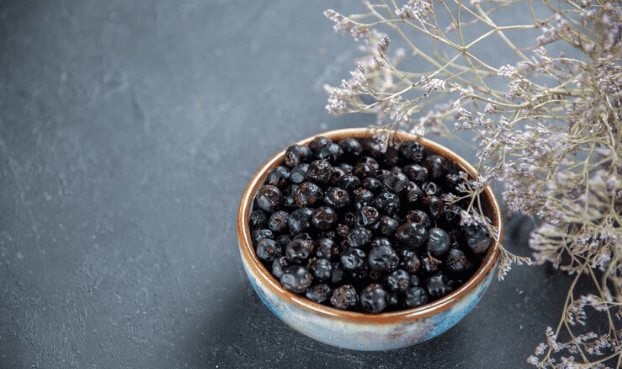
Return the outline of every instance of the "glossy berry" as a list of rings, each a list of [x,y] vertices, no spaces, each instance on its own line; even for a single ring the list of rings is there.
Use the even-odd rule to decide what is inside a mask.
[[[350,202],[350,197],[347,191],[338,187],[330,187],[326,192],[324,196],[324,203],[329,206],[335,209],[340,209],[349,204]]]
[[[365,177],[361,182],[361,186],[366,189],[370,191],[375,195],[379,194],[382,191],[383,187],[382,182],[376,178],[372,177]]]
[[[332,165],[328,161],[322,160],[316,160],[311,162],[307,170],[306,176],[306,180],[310,182],[314,182],[315,184],[322,185],[327,183],[330,181],[332,174]]]
[[[288,235],[286,234],[285,234],[278,236],[275,241],[278,244],[281,249],[285,249],[288,243],[292,241],[292,238]]]
[[[441,188],[434,182],[431,181],[424,183],[422,187],[421,188],[425,195],[432,196],[439,196],[440,194]]]
[[[396,269],[399,263],[399,258],[393,247],[386,245],[375,247],[370,250],[368,256],[368,263],[371,269],[378,272],[383,273],[387,273],[392,271]]]
[[[284,288],[293,292],[300,294],[304,293],[308,290],[312,283],[313,279],[312,275],[305,267],[301,266],[292,266],[287,269],[283,274],[280,279],[280,281]]]
[[[402,249],[398,252],[399,260],[400,258],[399,267],[401,269],[403,269],[409,273],[417,273],[422,263],[418,255],[414,251],[406,249]]]
[[[294,194],[294,199],[298,207],[306,207],[314,204],[324,199],[324,193],[321,188],[317,184],[310,182],[305,182],[300,184]]]
[[[358,305],[359,299],[358,295],[355,289],[352,285],[347,284],[339,287],[334,290],[330,299],[331,303],[335,308],[345,310],[352,309]]]
[[[314,248],[315,256],[319,258],[324,258],[330,260],[332,260],[338,255],[339,251],[337,244],[331,239],[326,237],[321,237],[314,242]]]
[[[378,222],[378,226],[377,230],[381,235],[386,236],[390,236],[394,235],[398,228],[400,224],[397,220],[387,215],[382,215]]]
[[[284,166],[277,166],[267,177],[265,183],[266,184],[272,185],[280,187],[285,185],[289,181],[290,175],[290,170]]]
[[[401,244],[410,248],[418,248],[423,245],[428,235],[427,229],[423,224],[419,223],[412,222],[408,222],[401,225],[397,230],[395,234],[395,237]]]
[[[359,187],[353,193],[354,197],[353,201],[354,207],[358,210],[365,206],[369,206],[373,204],[374,198],[373,194],[369,190]]]
[[[352,171],[353,175],[354,175],[360,178],[370,177],[374,177],[376,173],[376,170],[372,164],[365,162],[361,162],[357,164],[354,167]]]
[[[355,227],[350,230],[345,237],[346,245],[351,248],[360,248],[365,246],[369,244],[371,240],[372,236],[372,232],[370,230],[363,227]]]
[[[347,175],[345,171],[339,167],[333,167],[331,177],[328,183],[332,186],[338,186],[339,182],[343,176]]]
[[[387,306],[387,300],[388,296],[387,292],[383,289],[381,285],[377,283],[374,283],[367,286],[361,291],[360,295],[360,299],[361,307],[364,312],[376,314],[382,312]]]
[[[404,306],[407,308],[413,308],[418,307],[427,303],[428,301],[428,297],[426,292],[423,288],[419,287],[409,287],[404,294]]]
[[[295,239],[286,246],[285,252],[285,256],[291,261],[295,263],[301,263],[305,261],[309,258],[313,251],[313,244],[311,241],[302,239]]]
[[[355,271],[361,269],[365,263],[367,258],[366,254],[363,250],[355,248],[350,248],[342,253],[340,257],[340,261],[342,266],[344,270],[349,271]]]
[[[426,290],[432,299],[437,299],[442,297],[448,294],[452,291],[451,287],[449,285],[449,281],[446,276],[441,274],[431,276],[427,279],[426,284]]]
[[[331,143],[321,148],[317,155],[318,159],[326,160],[333,164],[337,162],[343,153],[342,149],[337,143]]]
[[[284,256],[281,256],[273,260],[271,274],[279,280],[284,273],[290,266],[290,261]]]
[[[309,143],[309,147],[312,152],[313,153],[317,155],[325,147],[333,143],[333,141],[329,138],[321,136],[319,136],[315,138]]]
[[[363,151],[363,147],[357,139],[353,138],[347,138],[342,140],[338,144],[342,149],[346,160],[352,160],[357,158],[361,155]]]
[[[404,167],[403,170],[404,174],[412,181],[419,184],[422,184],[426,182],[428,178],[428,170],[424,167],[418,164],[411,164]]]
[[[402,269],[398,269],[387,275],[385,279],[385,283],[388,289],[393,292],[405,292],[410,286],[410,276],[408,272]]]
[[[463,272],[467,269],[468,265],[468,261],[466,256],[464,252],[460,249],[456,248],[451,248],[448,252],[444,259],[443,268],[447,274],[452,276],[457,275]]]
[[[332,262],[331,265],[331,277],[330,282],[333,286],[337,284],[341,283],[344,278],[345,273],[343,268],[340,262]]]
[[[256,202],[259,208],[271,213],[277,209],[281,202],[282,194],[279,188],[275,186],[271,185],[264,185],[259,188],[257,193]]]
[[[340,188],[350,193],[351,193],[355,190],[360,187],[361,183],[359,177],[358,177],[354,175],[344,175],[346,176],[341,177],[338,184],[339,188]]]
[[[275,238],[273,232],[269,229],[261,228],[263,229],[256,229],[251,232],[251,239],[255,245],[256,244],[263,239],[271,239]]]
[[[424,160],[422,165],[427,168],[428,172],[428,178],[431,180],[435,180],[445,176],[447,172],[448,168],[448,163],[446,159],[439,155],[430,155]]]
[[[355,217],[354,224],[359,227],[366,227],[371,225],[377,222],[380,218],[380,214],[376,208],[369,206],[364,206],[355,213]]]
[[[406,216],[406,220],[410,222],[413,222],[420,223],[427,229],[431,228],[431,223],[430,219],[428,215],[425,211],[419,210],[414,210],[409,212]]]
[[[331,295],[332,291],[331,287],[325,283],[320,283],[309,288],[305,294],[305,297],[317,303],[321,304],[328,301]]]
[[[439,219],[442,214],[444,207],[444,205],[440,198],[436,196],[427,196],[424,200],[424,204],[427,208],[428,212],[431,216],[431,218],[435,220]]]
[[[396,193],[392,192],[385,191],[375,197],[373,204],[378,210],[386,214],[391,215],[395,214],[400,208],[400,198]]]
[[[451,244],[449,234],[442,229],[438,228],[431,228],[428,233],[428,239],[426,244],[426,248],[429,253],[434,257],[438,257],[446,253],[449,249]]]
[[[257,243],[256,253],[259,259],[267,262],[271,262],[278,257],[280,257],[282,253],[281,249],[276,243],[273,239],[263,239]]]
[[[249,222],[249,226],[254,229],[254,228],[258,228],[264,226],[267,222],[268,218],[268,214],[264,211],[260,209],[256,209],[251,212],[248,222]]]
[[[417,142],[410,141],[412,142],[406,142],[401,144],[398,150],[401,156],[408,161],[413,162],[420,162],[424,159],[426,151],[423,145]]]
[[[307,146],[299,145],[291,145],[286,151],[284,160],[284,164],[289,168],[293,168],[298,165],[302,163],[306,163],[310,161],[312,154],[311,150]]]
[[[290,182],[295,184],[299,184],[305,181],[306,177],[307,169],[308,171],[309,164],[305,163],[303,163],[296,166],[291,170],[289,178]]]
[[[278,233],[282,232],[287,229],[288,225],[289,213],[284,211],[280,210],[273,213],[270,217],[268,224],[268,228],[274,232]]]
[[[297,209],[290,214],[288,221],[288,227],[291,235],[296,235],[307,230],[310,226],[310,218],[313,214],[313,210],[305,207]]]
[[[333,208],[327,206],[323,206],[316,209],[312,215],[310,221],[314,228],[320,231],[325,231],[330,229],[335,226],[338,219],[338,215]]]
[[[392,172],[386,176],[382,182],[385,188],[393,193],[398,194],[402,192],[406,186],[409,181],[408,177],[404,173],[400,172]]]
[[[489,233],[487,228],[483,226],[473,224],[463,227],[464,239],[469,251],[479,255],[483,255],[487,251],[491,244],[492,240]]]
[[[423,256],[421,259],[421,268],[420,268],[425,274],[430,275],[438,271],[439,267],[440,260],[437,259],[429,256]]]
[[[332,269],[332,265],[330,261],[326,259],[322,258],[314,258],[309,261],[308,266],[309,270],[316,280],[323,281],[328,280],[331,276]]]
[[[282,197],[281,206],[284,208],[289,209],[296,208],[297,206],[295,200],[295,194],[298,188],[298,185],[294,184],[289,186],[282,192]]]
[[[411,206],[420,204],[425,196],[425,194],[421,188],[416,184],[413,182],[411,183],[415,184],[410,186],[409,187],[404,196],[405,196],[405,200],[407,204]]]
[[[413,287],[420,287],[421,285],[421,281],[417,274],[410,274],[410,285]]]

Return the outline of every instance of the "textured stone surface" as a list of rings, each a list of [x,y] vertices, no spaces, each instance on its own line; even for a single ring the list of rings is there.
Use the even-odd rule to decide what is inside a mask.
[[[343,9],[349,1],[60,1],[48,2],[21,0],[0,2],[0,368],[200,368],[407,367],[460,368],[521,367],[543,335],[545,327],[556,323],[567,279],[549,274],[545,268],[516,268],[502,283],[495,280],[479,305],[462,322],[438,338],[415,347],[392,352],[368,353],[336,349],[307,339],[280,322],[260,301],[244,275],[237,247],[235,221],[241,193],[257,168],[286,144],[326,129],[369,125],[375,118],[368,116],[329,117],[325,111],[326,98],[320,86],[348,78],[357,45],[333,33],[332,26],[321,14],[327,8]],[[526,254],[526,225],[515,220],[506,227],[506,244]]]

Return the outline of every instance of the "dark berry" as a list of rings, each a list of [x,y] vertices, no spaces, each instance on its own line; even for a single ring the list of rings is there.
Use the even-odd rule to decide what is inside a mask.
[[[417,254],[413,250],[403,249],[398,252],[399,260],[400,258],[399,267],[401,269],[403,269],[409,273],[417,273],[421,265],[421,261]]]
[[[251,232],[251,239],[254,244],[256,244],[260,241],[264,239],[271,239],[275,238],[273,232],[269,229],[256,229]]]
[[[404,294],[404,306],[407,308],[414,308],[426,304],[428,301],[428,297],[426,292],[423,288],[419,287],[409,287]]]
[[[294,184],[289,186],[282,192],[282,199],[281,204],[283,208],[291,209],[296,207],[295,196],[295,194],[298,188],[298,185]]]
[[[379,169],[376,173],[376,178],[380,180],[382,182],[390,175],[391,175],[392,172],[386,169]],[[383,187],[384,189],[384,184]]]
[[[249,226],[252,228],[257,228],[261,227],[265,225],[268,219],[268,214],[264,211],[260,209],[256,209],[251,212],[251,213],[249,217]]]
[[[444,210],[444,218],[447,222],[449,224],[453,226],[458,226],[461,222],[463,210],[461,207],[453,205],[445,205]]]
[[[392,192],[397,194],[402,192],[406,186],[409,181],[408,177],[400,171],[401,172],[392,172],[383,179],[383,184],[385,188]]]
[[[428,172],[428,177],[431,181],[445,176],[447,172],[448,168],[448,163],[446,159],[439,155],[432,155],[425,158],[422,165],[427,168]]]
[[[340,188],[347,191],[351,193],[355,190],[360,187],[361,183],[359,177],[358,177],[354,175],[346,175],[342,177],[341,177],[338,184],[339,188]]]
[[[288,225],[290,234],[295,235],[302,232],[306,231],[310,226],[310,218],[313,214],[313,210],[305,207],[297,209],[290,214],[288,221]]]
[[[418,164],[412,164],[406,165],[403,169],[405,175],[412,181],[421,184],[427,181],[428,176],[428,172],[426,168]]]
[[[338,255],[339,251],[337,244],[330,238],[323,237],[316,240],[314,246],[315,253],[316,257],[320,258],[324,258],[330,260],[332,260]]]
[[[293,168],[298,165],[302,163],[306,163],[310,161],[312,156],[312,152],[307,146],[299,145],[291,145],[286,151],[284,160],[284,164],[289,168]]]
[[[358,158],[363,152],[363,147],[357,139],[353,138],[347,138],[342,140],[338,144],[342,149],[344,153],[346,159],[351,160]]]
[[[377,231],[384,236],[390,236],[394,235],[397,230],[399,226],[399,222],[395,219],[387,215],[384,215],[379,218]]]
[[[308,267],[310,271],[315,278],[315,279],[320,281],[324,281],[328,280],[331,276],[332,268],[331,262],[329,260],[322,258],[314,258],[309,261]]]
[[[388,147],[384,153],[385,154],[380,157],[381,158],[381,162],[384,166],[391,167],[397,166],[400,160],[400,157],[397,149],[393,147]]]
[[[376,314],[382,312],[387,306],[387,299],[388,295],[381,285],[377,283],[373,283],[364,288],[361,292],[360,297],[361,308],[364,312]]]
[[[389,192],[385,191],[375,197],[374,201],[374,205],[378,210],[387,214],[392,215],[396,213],[400,208],[400,197],[393,192]]]
[[[378,194],[382,191],[383,187],[382,182],[376,178],[372,177],[365,177],[361,182],[361,186],[366,189],[370,191],[374,194]]]
[[[437,274],[439,275],[434,275],[429,277],[426,282],[426,289],[428,293],[432,299],[437,299],[442,297],[448,294],[452,291],[451,287],[449,285],[449,281],[446,276],[441,274]]]
[[[294,240],[300,240],[313,241],[313,237],[308,233],[306,232],[302,232],[297,234],[291,239]]]
[[[307,260],[313,251],[313,244],[311,241],[302,239],[295,239],[287,245],[285,251],[285,256],[291,261],[295,263],[301,263]]]
[[[398,269],[387,275],[385,279],[385,283],[389,290],[393,292],[405,292],[410,286],[410,276],[408,272],[402,269]]]
[[[281,210],[273,213],[270,217],[268,224],[269,229],[277,233],[283,232],[288,226],[289,213]]]
[[[426,212],[425,212],[421,210],[414,210],[409,212],[406,216],[406,221],[420,223],[428,230],[431,226],[431,222],[429,217]]]
[[[343,162],[339,164],[339,168],[343,170],[345,174],[351,174],[353,169],[353,166],[347,163]]]
[[[339,182],[342,177],[346,175],[346,172],[342,169],[338,167],[333,167],[333,169],[329,183],[333,186],[338,186]]]
[[[264,261],[270,262],[282,255],[282,250],[276,243],[273,239],[263,239],[258,242],[256,250],[257,257]]]
[[[421,269],[428,275],[435,273],[439,268],[440,260],[430,256],[423,256],[421,259]]]
[[[369,244],[371,240],[372,236],[372,232],[364,227],[355,227],[348,232],[345,238],[347,246],[351,248],[360,248],[365,246]]]
[[[333,143],[333,141],[329,138],[323,136],[319,136],[315,138],[309,143],[309,147],[314,154],[319,154],[320,152],[324,147]]]
[[[288,269],[290,265],[290,261],[284,256],[281,256],[277,258],[272,262],[272,274],[275,278],[280,279],[284,272]]]
[[[472,224],[464,227],[463,230],[464,235],[464,239],[469,251],[474,253],[480,255],[484,254],[488,249],[492,243],[492,238],[491,240],[490,234],[487,228],[480,225]]]
[[[395,238],[402,244],[408,247],[413,248],[419,248],[425,241],[427,237],[427,229],[423,224],[419,223],[412,222],[408,222],[401,225],[397,230],[395,234]]]
[[[414,287],[420,287],[421,285],[421,281],[417,274],[410,274],[410,285]]]
[[[318,159],[326,160],[333,164],[336,163],[343,153],[342,147],[335,143],[331,143],[321,148],[317,155]]]
[[[439,186],[434,182],[429,181],[423,184],[421,188],[426,195],[433,196],[439,196],[441,190]]]
[[[411,183],[415,184],[408,187],[410,187],[406,192],[404,196],[407,204],[411,206],[415,205],[421,202],[424,198],[425,194],[421,188],[413,182]]]
[[[367,256],[363,250],[355,248],[350,248],[341,254],[340,258],[341,264],[344,270],[349,271],[355,271],[360,269],[365,264]]]
[[[295,202],[298,207],[304,207],[315,204],[317,202],[323,200],[324,194],[321,188],[317,184],[310,182],[305,182],[299,185],[294,195]]]
[[[374,197],[372,193],[368,190],[361,187],[360,187],[355,190],[353,194],[354,196],[354,206],[357,210],[363,208],[361,207],[372,205],[374,200]]]
[[[343,310],[354,309],[358,304],[359,298],[357,293],[355,289],[352,285],[344,285],[339,287],[334,290],[330,299],[331,303],[335,308]]]
[[[444,254],[449,250],[451,242],[448,233],[442,229],[438,228],[431,228],[428,233],[428,238],[426,246],[427,250],[432,256],[436,257],[440,256]]]
[[[333,227],[337,223],[338,216],[334,209],[327,206],[323,206],[316,209],[311,217],[311,224],[317,229],[321,231],[326,231]]]
[[[345,238],[350,231],[350,227],[348,225],[344,224],[338,224],[336,227],[336,234],[341,237]]]
[[[468,265],[468,261],[466,256],[464,252],[460,249],[456,248],[451,248],[448,252],[444,259],[443,268],[447,274],[451,276],[460,274],[466,270]]]
[[[352,171],[353,174],[360,178],[370,177],[374,177],[376,173],[376,170],[372,164],[364,162],[359,162],[359,163],[355,165]]]
[[[309,288],[305,294],[305,297],[317,303],[321,304],[327,301],[331,297],[332,290],[328,284],[324,283],[320,283]]]
[[[344,278],[344,274],[345,274],[342,266],[340,262],[334,262],[332,263],[331,264],[331,277],[330,281],[333,285],[341,283]]]
[[[288,181],[290,177],[290,170],[284,166],[277,166],[267,177],[265,183],[266,184],[272,185],[280,187],[285,185]]]
[[[376,208],[369,206],[364,206],[355,213],[355,217],[354,224],[359,227],[365,227],[373,224],[377,222],[380,218],[380,214]]]
[[[417,142],[412,141],[406,142],[401,144],[398,150],[402,157],[408,161],[415,162],[419,162],[423,160],[425,156],[426,151],[423,145]]]
[[[282,198],[282,194],[279,188],[275,186],[271,185],[264,185],[259,188],[257,193],[256,202],[259,208],[271,213],[277,209],[281,202]]]
[[[298,184],[299,184],[305,181],[306,175],[309,165],[310,164],[304,163],[303,163],[296,166],[291,170],[289,179],[291,183]]]
[[[332,165],[328,161],[322,160],[316,160],[311,162],[307,170],[306,176],[306,180],[313,182],[316,184],[321,185],[328,183],[330,180],[332,175],[333,169]]]
[[[313,280],[311,273],[303,266],[292,266],[287,269],[283,274],[280,279],[280,281],[284,288],[293,292],[301,294],[306,292],[311,285]]]
[[[439,197],[435,196],[426,196],[423,202],[424,204],[427,208],[429,213],[434,220],[438,220],[442,213],[443,213],[444,205],[442,201]]]
[[[292,239],[289,235],[283,234],[285,235],[281,235],[275,239],[278,246],[282,249],[286,249],[285,248],[292,240]]]
[[[395,270],[399,263],[399,258],[397,254],[394,249],[390,246],[385,245],[372,248],[369,253],[368,258],[368,262],[371,269],[378,272],[383,273],[387,273]]]
[[[338,187],[330,187],[326,192],[324,196],[324,203],[329,206],[335,209],[340,209],[349,204],[350,202],[350,197],[347,191]]]

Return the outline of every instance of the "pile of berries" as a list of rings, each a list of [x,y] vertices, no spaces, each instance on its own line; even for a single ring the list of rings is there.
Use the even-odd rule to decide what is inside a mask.
[[[292,145],[287,149],[283,162],[271,172],[256,193],[253,208],[248,220],[256,255],[284,288],[318,303],[340,309],[370,313],[395,311],[417,307],[443,297],[463,284],[476,271],[492,242],[487,227],[476,225],[461,225],[461,215],[467,203],[447,201],[450,194],[460,195],[459,186],[469,180],[444,158],[431,152],[415,141],[404,142],[383,152],[374,140],[347,138],[335,143],[327,137],[317,137],[308,146]]]

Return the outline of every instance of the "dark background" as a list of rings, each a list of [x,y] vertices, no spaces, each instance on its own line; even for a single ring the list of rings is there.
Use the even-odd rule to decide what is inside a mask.
[[[556,326],[568,280],[544,267],[515,267],[502,283],[495,279],[480,304],[456,326],[438,338],[408,349],[371,353],[341,350],[313,341],[287,327],[264,306],[251,288],[241,265],[236,236],[236,215],[242,192],[258,167],[287,144],[328,129],[367,126],[376,119],[372,116],[347,115],[337,119],[326,114],[325,82],[336,86],[353,68],[358,44],[333,32],[332,25],[321,13],[328,8],[356,13],[358,4],[348,1],[66,1],[4,1],[0,3],[0,368],[296,368],[300,367],[387,368],[520,368],[544,335],[545,326]],[[515,218],[507,221],[505,246],[528,256],[526,242],[532,222]]]

